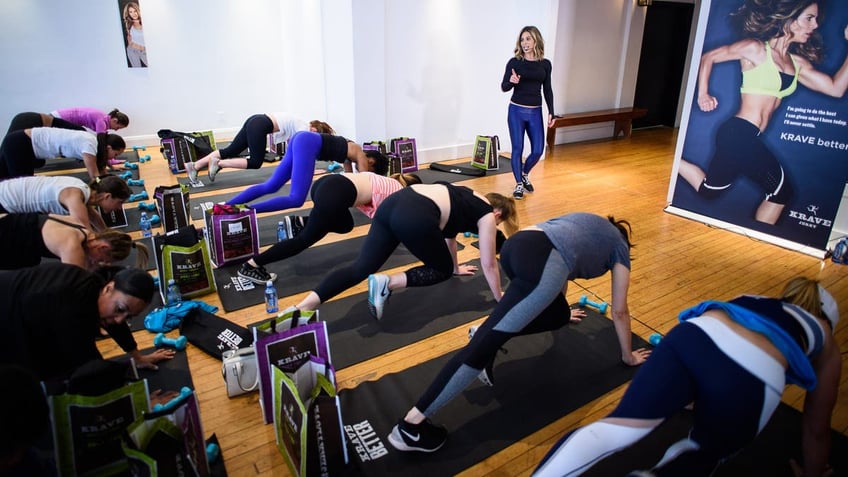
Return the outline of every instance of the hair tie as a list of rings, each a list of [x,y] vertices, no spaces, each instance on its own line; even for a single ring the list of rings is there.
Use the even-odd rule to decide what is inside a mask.
[[[101,180],[100,176],[96,176],[98,177],[95,177],[95,183],[100,184]]]

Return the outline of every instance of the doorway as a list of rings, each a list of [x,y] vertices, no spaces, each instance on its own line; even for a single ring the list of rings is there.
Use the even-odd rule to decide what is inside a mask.
[[[639,128],[660,126],[675,127],[681,88],[695,4],[664,1],[655,1],[647,8],[638,73],[634,97],[634,106],[648,109],[648,114],[644,117],[633,121],[633,128]]]

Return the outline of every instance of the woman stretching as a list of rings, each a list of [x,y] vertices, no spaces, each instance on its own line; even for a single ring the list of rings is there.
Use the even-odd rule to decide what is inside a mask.
[[[830,446],[830,418],[837,398],[842,364],[839,347],[833,335],[839,316],[838,307],[833,297],[814,280],[798,277],[788,281],[780,298],[741,296],[727,302],[707,301],[682,312],[679,317],[681,322],[662,340],[647,363],[638,371],[615,410],[605,418],[569,433],[556,444],[534,472],[535,477],[580,475],[601,458],[638,441],[675,413],[694,402],[694,425],[687,437],[672,445],[651,473],[638,471],[638,475],[682,475],[695,477],[713,475],[719,465],[749,444],[761,431],[780,402],[787,381],[806,388],[802,429],[803,469],[796,470],[795,475],[813,476],[834,475],[826,470]]]
[[[651,353],[644,349],[632,350],[629,308],[627,304],[630,270],[630,253],[629,222],[585,213],[575,213],[559,217],[518,232],[507,240],[501,252],[501,265],[510,280],[510,285],[492,313],[473,333],[471,341],[448,362],[416,404],[397,424],[387,439],[397,450],[429,452],[437,451],[446,442],[447,430],[431,423],[428,419],[478,377],[486,384],[493,385],[492,365],[496,354],[506,342],[514,337],[556,330],[579,318],[571,314],[564,295],[569,279],[597,277],[612,271],[612,315],[621,350],[622,362],[631,366],[642,364]]]
[[[387,177],[368,172],[359,174],[333,174],[318,179],[313,185],[311,191],[313,207],[302,230],[291,238],[278,243],[243,264],[238,272],[239,276],[263,285],[269,280],[276,280],[276,275],[265,270],[265,265],[294,256],[316,243],[331,232],[342,234],[348,233],[353,229],[354,221],[349,209],[354,206],[371,219],[385,198],[407,186],[421,183],[420,177],[413,174],[397,174]]]
[[[97,133],[105,133],[109,130],[119,130],[125,128],[129,125],[129,119],[127,115],[116,108],[107,113],[95,108],[85,107],[79,107],[75,108],[66,108],[50,112],[54,122],[58,119],[66,121],[83,127],[90,131]]]
[[[65,176],[32,176],[8,179],[0,182],[0,213],[27,213],[32,212],[65,215],[69,215],[82,224],[90,224],[92,230],[99,231],[107,229],[102,217],[96,208],[105,213],[110,213],[121,209],[123,204],[131,194],[131,190],[124,180],[116,176],[107,176],[93,180],[89,185],[77,178]]]
[[[142,267],[147,264],[148,256],[147,248],[143,244],[135,243],[129,235],[112,229],[97,233],[90,232],[80,223],[69,217],[32,213],[23,214],[0,214],[0,269],[16,269],[40,264],[42,257],[57,258],[63,262],[91,270],[123,260],[130,254],[132,248],[138,249],[137,266]]]
[[[483,196],[466,187],[438,183],[414,185],[401,190],[385,199],[376,213],[358,259],[352,264],[334,271],[319,284],[297,307],[302,310],[313,310],[324,302],[368,277],[370,311],[378,319],[382,318],[384,305],[393,289],[433,285],[449,279],[453,275],[471,275],[478,269],[474,266],[457,264],[455,235],[468,231],[478,233],[481,265],[494,299],[500,301],[502,294],[500,276],[496,255],[496,241],[497,225],[503,222],[508,235],[517,229],[517,215],[514,200],[497,193],[490,193]],[[373,275],[401,243],[424,264],[393,275]]]
[[[6,135],[0,145],[0,179],[22,176],[33,176],[36,168],[42,167],[47,159],[59,157],[76,158],[82,160],[91,179],[105,175],[109,160],[115,158],[124,152],[127,143],[118,135],[101,133],[96,135],[86,131],[79,131],[57,128],[38,127],[15,131]]]
[[[377,151],[363,151],[359,145],[340,136],[306,131],[302,131],[292,135],[283,160],[266,182],[251,187],[226,202],[230,205],[246,204],[262,196],[275,193],[290,180],[292,181],[290,195],[277,197],[249,205],[258,212],[267,212],[288,209],[303,206],[310,188],[315,169],[315,162],[319,160],[343,163],[346,161],[355,162],[359,172],[373,172],[379,175],[386,175],[388,168],[388,160]]]
[[[268,134],[272,135],[272,140],[274,144],[286,143],[296,133],[300,131],[307,131],[330,134],[334,134],[334,130],[325,122],[314,120],[309,123],[290,114],[278,113],[257,114],[249,117],[228,146],[222,149],[214,151],[193,163],[186,164],[187,171],[192,182],[196,181],[197,171],[207,167],[210,180],[214,181],[216,175],[222,168],[257,169],[261,167],[264,161]],[[249,150],[247,158],[237,157],[245,149]]]

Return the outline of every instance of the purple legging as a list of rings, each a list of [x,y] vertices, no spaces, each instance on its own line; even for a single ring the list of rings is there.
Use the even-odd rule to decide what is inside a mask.
[[[285,156],[270,178],[266,182],[250,187],[227,202],[231,205],[248,203],[262,196],[277,192],[291,179],[291,189],[289,195],[276,197],[250,206],[258,212],[265,212],[283,210],[303,206],[312,183],[316,160],[321,150],[322,144],[322,138],[320,134],[306,131],[296,132],[290,139]]]

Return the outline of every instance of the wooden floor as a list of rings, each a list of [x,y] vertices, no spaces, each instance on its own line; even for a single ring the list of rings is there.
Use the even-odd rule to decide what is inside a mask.
[[[675,324],[677,312],[704,299],[727,299],[742,293],[777,294],[785,280],[799,273],[817,278],[830,289],[845,312],[848,308],[848,268],[665,213],[666,198],[678,130],[664,128],[634,131],[631,138],[595,141],[556,146],[533,171],[532,178],[537,191],[519,203],[520,221],[527,226],[568,212],[587,211],[629,220],[633,226],[634,253],[629,300],[634,332],[646,338],[655,331],[665,333]],[[229,475],[290,475],[275,445],[273,425],[263,425],[256,393],[228,400],[221,375],[220,363],[190,345],[187,351],[207,437],[213,433],[218,435]],[[528,476],[553,443],[567,430],[600,418],[612,409],[623,391],[619,388],[470,468],[460,475]],[[458,348],[467,342],[467,325],[355,366],[337,371],[340,388],[349,388]],[[157,184],[176,183],[156,148],[147,148],[154,160],[140,166],[149,194]],[[582,280],[569,285],[568,298],[571,303],[588,290],[610,300],[610,275],[592,280]],[[514,184],[510,174],[477,178],[463,183],[483,192],[510,193]],[[843,375],[838,404],[832,420],[832,427],[842,433],[848,432],[848,391],[843,354]],[[243,326],[266,317],[263,305],[220,315]],[[803,402],[801,389],[789,386],[783,400],[799,409]],[[848,350],[848,318],[840,323],[836,334],[842,350]],[[135,334],[141,348],[152,346],[153,334],[142,331]],[[110,340],[101,340],[101,350],[108,356],[121,353]],[[467,246],[460,254],[460,260],[476,258],[476,248]],[[283,307],[297,303],[304,294],[280,298]],[[220,306],[217,294],[202,297],[205,302]],[[366,290],[361,284],[342,296]],[[325,242],[352,237],[331,235]],[[366,226],[354,230],[354,236],[367,232]],[[192,199],[203,197],[192,191]]]

